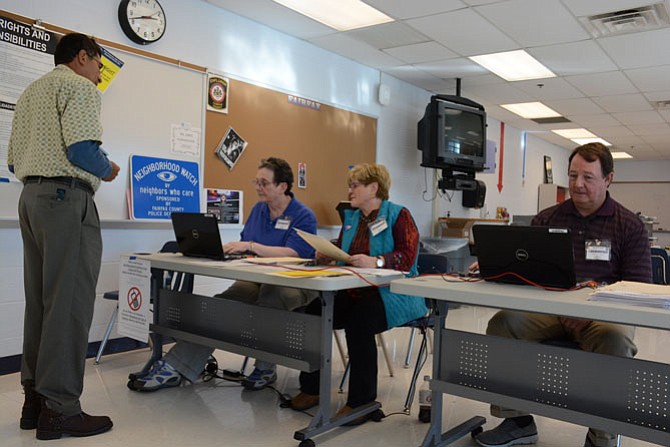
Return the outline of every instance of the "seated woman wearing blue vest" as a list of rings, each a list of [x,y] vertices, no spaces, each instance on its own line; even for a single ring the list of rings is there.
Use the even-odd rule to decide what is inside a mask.
[[[417,262],[419,243],[419,234],[410,212],[406,208],[388,201],[390,176],[385,166],[372,164],[360,164],[351,169],[348,175],[349,198],[354,209],[346,210],[342,229],[338,238],[337,245],[351,255],[346,265],[367,268],[385,268],[408,272],[410,277],[417,275]],[[424,298],[392,293],[388,287],[368,287],[341,291],[336,294],[334,305],[334,328],[345,329],[346,339],[350,362],[350,375],[347,404],[337,412],[338,416],[349,414],[356,407],[375,401],[377,394],[377,350],[375,334],[425,315],[427,311]],[[300,374],[300,393],[291,400],[292,409],[303,411],[317,405],[319,401],[319,371]],[[365,415],[347,425],[355,425],[365,422],[371,415]],[[308,311],[319,312],[320,304],[315,300]],[[317,253],[317,258],[322,264],[333,261]]]

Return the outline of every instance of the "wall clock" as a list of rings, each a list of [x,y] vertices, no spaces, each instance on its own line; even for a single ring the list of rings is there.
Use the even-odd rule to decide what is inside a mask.
[[[118,17],[121,28],[128,38],[137,43],[143,45],[149,44],[157,41],[164,35],[166,28],[166,18],[163,8],[157,0],[122,0],[119,5],[118,13]]]

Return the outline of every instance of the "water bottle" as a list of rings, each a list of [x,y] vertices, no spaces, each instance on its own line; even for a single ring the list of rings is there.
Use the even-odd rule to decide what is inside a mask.
[[[431,418],[432,395],[428,385],[430,380],[430,376],[426,375],[424,378],[424,383],[419,391],[419,414],[418,419],[422,422],[426,423],[430,422]]]

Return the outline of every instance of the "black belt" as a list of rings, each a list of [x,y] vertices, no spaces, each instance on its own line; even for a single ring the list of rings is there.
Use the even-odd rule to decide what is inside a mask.
[[[94,194],[94,191],[91,185],[87,182],[83,180],[72,177],[67,177],[63,176],[57,177],[29,176],[24,179],[24,184],[33,183],[37,183],[48,182],[61,184],[69,186],[72,188],[77,188],[85,191],[91,194]]]

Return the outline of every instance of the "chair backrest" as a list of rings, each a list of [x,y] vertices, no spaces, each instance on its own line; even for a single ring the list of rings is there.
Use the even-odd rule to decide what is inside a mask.
[[[668,285],[670,278],[670,261],[667,253],[664,248],[656,247],[652,247],[651,250],[652,274],[654,283],[659,284]]]
[[[180,272],[166,271],[163,280],[163,286],[177,291],[181,291],[189,293],[193,292],[194,280],[194,275]],[[167,241],[160,250],[161,253],[179,253],[179,247],[177,241]]]

